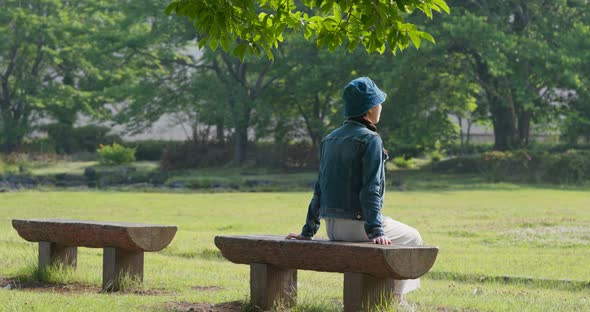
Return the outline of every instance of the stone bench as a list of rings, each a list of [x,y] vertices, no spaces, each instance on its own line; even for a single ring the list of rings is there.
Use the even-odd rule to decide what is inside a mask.
[[[39,243],[39,268],[43,269],[50,265],[58,265],[76,268],[77,262],[77,247],[103,248],[103,280],[102,287],[104,291],[117,291],[120,287],[120,281],[122,277],[128,277],[135,280],[143,281],[144,262],[144,251],[159,251],[166,247],[173,239],[177,230],[176,226],[155,225],[131,223],[85,221],[76,220],[54,219],[13,219],[12,224],[22,238],[28,241]]]
[[[215,243],[224,257],[234,263],[250,265],[250,287],[252,303],[266,310],[271,308],[277,301],[290,306],[295,304],[297,293],[297,269],[330,272],[344,272],[344,286],[343,299],[345,312],[369,310],[384,300],[390,300],[393,295],[393,279],[416,279],[430,270],[438,253],[438,247],[411,245],[378,245],[371,243],[338,242],[325,240],[289,240],[276,236],[251,235],[247,236],[215,236]]]

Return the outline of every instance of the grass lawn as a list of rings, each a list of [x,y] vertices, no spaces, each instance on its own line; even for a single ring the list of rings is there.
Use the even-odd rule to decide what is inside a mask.
[[[301,229],[311,193],[225,193],[181,194],[114,192],[32,192],[0,193],[0,281],[19,277],[25,285],[37,266],[37,246],[20,238],[10,224],[11,218],[63,218],[169,224],[177,225],[180,229],[170,246],[158,253],[145,253],[145,284],[117,294],[100,294],[102,250],[79,248],[78,271],[56,271],[49,275],[49,288],[0,289],[0,311],[154,311],[169,310],[171,305],[246,301],[249,295],[249,271],[247,266],[233,264],[221,258],[213,242],[214,235],[223,234],[283,234]],[[422,288],[408,295],[409,301],[420,311],[590,311],[590,198],[588,190],[568,190],[510,185],[493,185],[474,189],[446,188],[387,193],[383,213],[419,229],[426,243],[440,247],[439,256],[431,272],[422,279]],[[341,311],[342,274],[299,271],[299,304],[293,311]],[[323,226],[319,236],[325,236]]]

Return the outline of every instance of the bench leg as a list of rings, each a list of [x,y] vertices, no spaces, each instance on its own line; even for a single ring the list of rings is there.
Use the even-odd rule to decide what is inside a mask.
[[[77,246],[64,246],[56,243],[50,242],[46,242],[42,241],[38,243],[39,251],[38,257],[39,263],[39,269],[42,270],[51,265],[58,265],[66,267],[70,267],[75,269],[77,265]]]
[[[297,270],[293,269],[285,269],[274,266],[275,265],[254,263],[250,265],[250,279],[251,303],[256,305],[265,310],[271,309],[275,303],[285,305],[289,307],[296,304],[297,288]]]
[[[384,278],[378,278],[367,274],[346,272],[344,275],[344,291],[343,295],[344,307],[344,312],[372,311],[375,306],[389,304],[393,302],[393,297],[394,283],[392,279]]]
[[[122,278],[129,278],[132,280],[141,282],[143,281],[144,259],[144,251],[130,251],[117,248],[105,247],[103,254],[103,282],[102,287],[103,291],[118,291],[120,288],[120,283]]]

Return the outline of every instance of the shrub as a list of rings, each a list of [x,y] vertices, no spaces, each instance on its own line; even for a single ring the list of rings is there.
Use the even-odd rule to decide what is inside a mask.
[[[552,182],[567,183],[578,183],[586,181],[590,181],[590,151],[568,150],[559,157],[546,161],[551,164],[550,168],[547,171],[547,177],[551,178]]]
[[[160,166],[163,170],[172,170],[189,168],[208,167],[224,165],[231,161],[233,155],[231,149],[228,145],[217,143],[212,143],[202,144],[189,141],[164,150],[162,154]]]
[[[116,143],[111,144],[113,145],[101,145],[97,151],[99,163],[103,165],[117,165],[129,163],[135,161],[135,149],[125,147]]]
[[[437,162],[441,161],[444,157],[444,154],[442,152],[438,151],[434,151],[430,153],[429,157],[431,162]]]
[[[506,180],[522,180],[524,176],[528,175],[527,169],[532,158],[527,152],[523,151],[509,152],[511,151],[492,151],[481,154],[480,172],[489,180],[495,182]]]
[[[139,141],[127,142],[123,145],[127,147],[134,147],[136,150],[136,160],[147,161],[160,161],[165,150],[171,151],[175,149],[179,146],[184,144],[184,142],[176,141],[144,140],[146,141]]]
[[[285,144],[264,143],[252,144],[248,158],[248,159],[253,160],[257,166],[281,168],[300,169],[317,169],[319,165],[319,151],[316,151],[310,143],[306,142],[296,142]]]
[[[19,148],[19,151],[30,154],[52,154],[56,153],[56,149],[55,142],[48,138],[32,138],[30,139],[25,139],[23,143]]]
[[[0,174],[18,174],[29,173],[31,166],[31,162],[28,155],[24,153],[11,153],[0,158]]]
[[[433,165],[432,170],[438,172],[473,173],[479,173],[489,180],[495,182],[505,181],[518,182],[571,183],[580,183],[590,181],[590,151],[582,150],[568,150],[562,153],[536,152],[518,150],[504,152],[494,151],[483,153],[478,156],[459,157],[442,161]]]
[[[0,157],[0,175],[2,175],[11,174],[14,170],[14,166],[12,166],[6,163]]]
[[[461,146],[460,144],[453,144],[446,146],[447,155],[453,156],[464,155],[478,155],[482,153],[492,151],[493,149],[493,144],[485,143],[478,143],[474,144],[465,145]]]
[[[287,169],[302,169],[317,168],[318,164],[318,154],[309,143],[303,142],[290,144],[252,143],[249,146],[245,161],[242,165],[249,165]],[[213,142],[207,143],[185,142],[179,145],[173,144],[162,153],[161,168],[167,170],[172,170],[186,168],[192,168],[220,166],[229,164],[233,161],[234,153],[233,145]]]
[[[442,143],[438,140],[437,140],[434,145],[434,149],[429,152],[428,155],[431,162],[438,162],[442,160],[445,156],[446,155],[444,155],[446,151],[442,148]]]
[[[415,166],[413,159],[406,159],[405,157],[401,156],[397,157],[396,156],[393,160],[393,163],[396,167],[401,168],[411,168]]]

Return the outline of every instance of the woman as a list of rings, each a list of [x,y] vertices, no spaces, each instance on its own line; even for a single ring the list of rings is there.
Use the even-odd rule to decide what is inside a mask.
[[[384,216],[381,213],[385,188],[385,162],[388,156],[383,148],[383,144],[375,126],[379,121],[383,103],[387,95],[380,90],[374,82],[366,76],[353,80],[345,86],[343,94],[345,122],[341,127],[333,131],[322,140],[320,151],[320,169],[318,179],[315,185],[314,195],[309,206],[306,222],[300,234],[292,233],[285,238],[292,239],[310,240],[316,234],[320,226],[320,218],[325,220],[328,237],[332,240],[357,242],[368,241],[378,244],[422,244],[421,236],[414,228]],[[395,281],[394,293],[399,301],[403,303],[403,294],[418,288],[420,284],[419,279]]]

